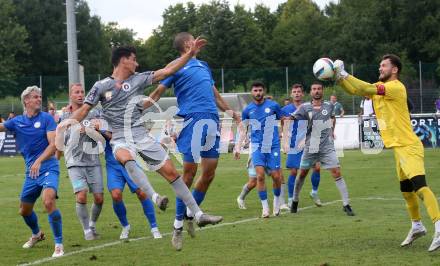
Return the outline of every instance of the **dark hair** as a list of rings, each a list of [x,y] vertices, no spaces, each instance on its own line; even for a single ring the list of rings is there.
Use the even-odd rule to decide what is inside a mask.
[[[121,58],[123,57],[127,58],[131,56],[131,54],[137,55],[136,54],[136,49],[132,46],[120,46],[120,47],[113,48],[111,61],[113,66],[116,67],[119,63]]]
[[[324,86],[322,82],[316,80],[312,82],[311,85],[311,86],[314,85],[322,85],[320,86],[324,88]]]
[[[177,51],[181,52],[185,52],[185,43],[194,37],[189,33],[187,32],[181,32],[177,34],[174,39],[173,46]]]
[[[386,59],[390,60],[391,64],[396,67],[398,68],[398,73],[399,75],[402,70],[402,65],[401,60],[397,55],[393,54],[387,54],[382,57],[382,60],[386,60]]]
[[[259,81],[254,81],[251,85],[251,89],[254,87],[262,87],[263,89],[267,89],[266,88],[263,82]]]
[[[304,89],[302,85],[298,83],[294,84],[293,84],[291,88],[291,90],[295,88],[300,88],[303,92]]]

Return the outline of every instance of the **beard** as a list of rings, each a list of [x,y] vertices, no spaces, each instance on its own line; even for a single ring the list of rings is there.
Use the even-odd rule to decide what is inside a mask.
[[[385,74],[385,72],[382,76],[382,73],[379,77],[379,81],[384,82],[388,81],[390,79],[391,75],[392,74]]]
[[[258,95],[260,96],[252,96],[255,101],[261,101],[262,100],[264,96],[262,95]]]
[[[322,95],[318,94],[316,94],[311,97],[316,100],[321,100],[322,99]]]

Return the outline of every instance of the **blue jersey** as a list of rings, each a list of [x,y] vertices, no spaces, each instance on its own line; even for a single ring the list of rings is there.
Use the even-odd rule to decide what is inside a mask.
[[[57,126],[52,116],[45,112],[39,112],[36,116],[30,117],[24,115],[20,115],[12,119],[5,122],[4,125],[8,130],[14,132],[16,137],[16,141],[19,150],[25,161],[26,169],[26,173],[28,173],[30,168],[38,157],[42,154],[49,144],[47,137],[47,132],[55,131]],[[58,166],[58,160],[53,156],[41,163],[40,172],[41,173],[54,166]]]
[[[307,124],[303,121],[295,120],[291,124],[291,128],[290,130],[292,135],[291,136],[290,147],[292,148],[296,147],[299,141],[305,138],[306,133],[307,131],[307,127],[306,129]],[[282,110],[285,116],[293,116],[297,108],[293,103],[291,103],[282,108]]]
[[[259,149],[263,147],[269,148],[279,148],[280,144],[278,129],[278,122],[277,120],[281,119],[284,115],[279,104],[273,101],[266,99],[263,103],[259,104],[251,103],[243,110],[242,115],[242,121],[248,120],[249,126],[251,130],[251,142],[254,149]]]
[[[183,117],[187,115],[187,114],[201,112],[218,114],[215,97],[213,90],[214,83],[211,71],[206,62],[201,61],[194,58],[187,62],[187,64],[174,74],[161,82],[161,84],[169,88],[174,84],[174,92],[177,98],[179,110],[178,115]]]

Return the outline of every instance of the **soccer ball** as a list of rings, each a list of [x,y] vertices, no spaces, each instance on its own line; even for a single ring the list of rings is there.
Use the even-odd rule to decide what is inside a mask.
[[[320,58],[314,63],[313,68],[313,73],[316,78],[320,80],[325,81],[332,80],[334,77],[334,69],[333,62],[331,59],[327,58]]]

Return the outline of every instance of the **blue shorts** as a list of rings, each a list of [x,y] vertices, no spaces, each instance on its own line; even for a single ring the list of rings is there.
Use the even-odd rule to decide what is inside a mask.
[[[43,171],[40,170],[40,174],[37,179],[32,179],[30,176],[26,175],[21,194],[19,199],[23,202],[30,203],[35,203],[35,202],[41,194],[42,190],[49,188],[54,189],[57,193],[59,182],[59,166],[57,165],[47,169]]]
[[[280,153],[280,148],[272,148],[270,153],[262,153],[260,149],[257,150],[252,153],[252,162],[255,167],[260,166],[264,167],[269,171],[277,170],[280,169],[281,162]]]
[[[106,164],[107,180],[107,185],[108,189],[110,192],[115,189],[120,189],[122,192],[124,189],[126,183],[132,193],[135,193],[138,188],[139,188],[132,180],[129,176],[126,170],[123,166],[118,163],[119,164]]]
[[[217,114],[209,113],[192,113],[185,116],[183,128],[178,137],[177,144],[178,151],[183,154],[183,161],[192,163],[197,162],[202,158],[219,158],[220,128],[219,117]]]
[[[301,159],[303,154],[303,151],[300,152],[295,154],[288,154],[287,157],[286,164],[286,168],[291,169],[293,168],[298,169],[300,168]]]

